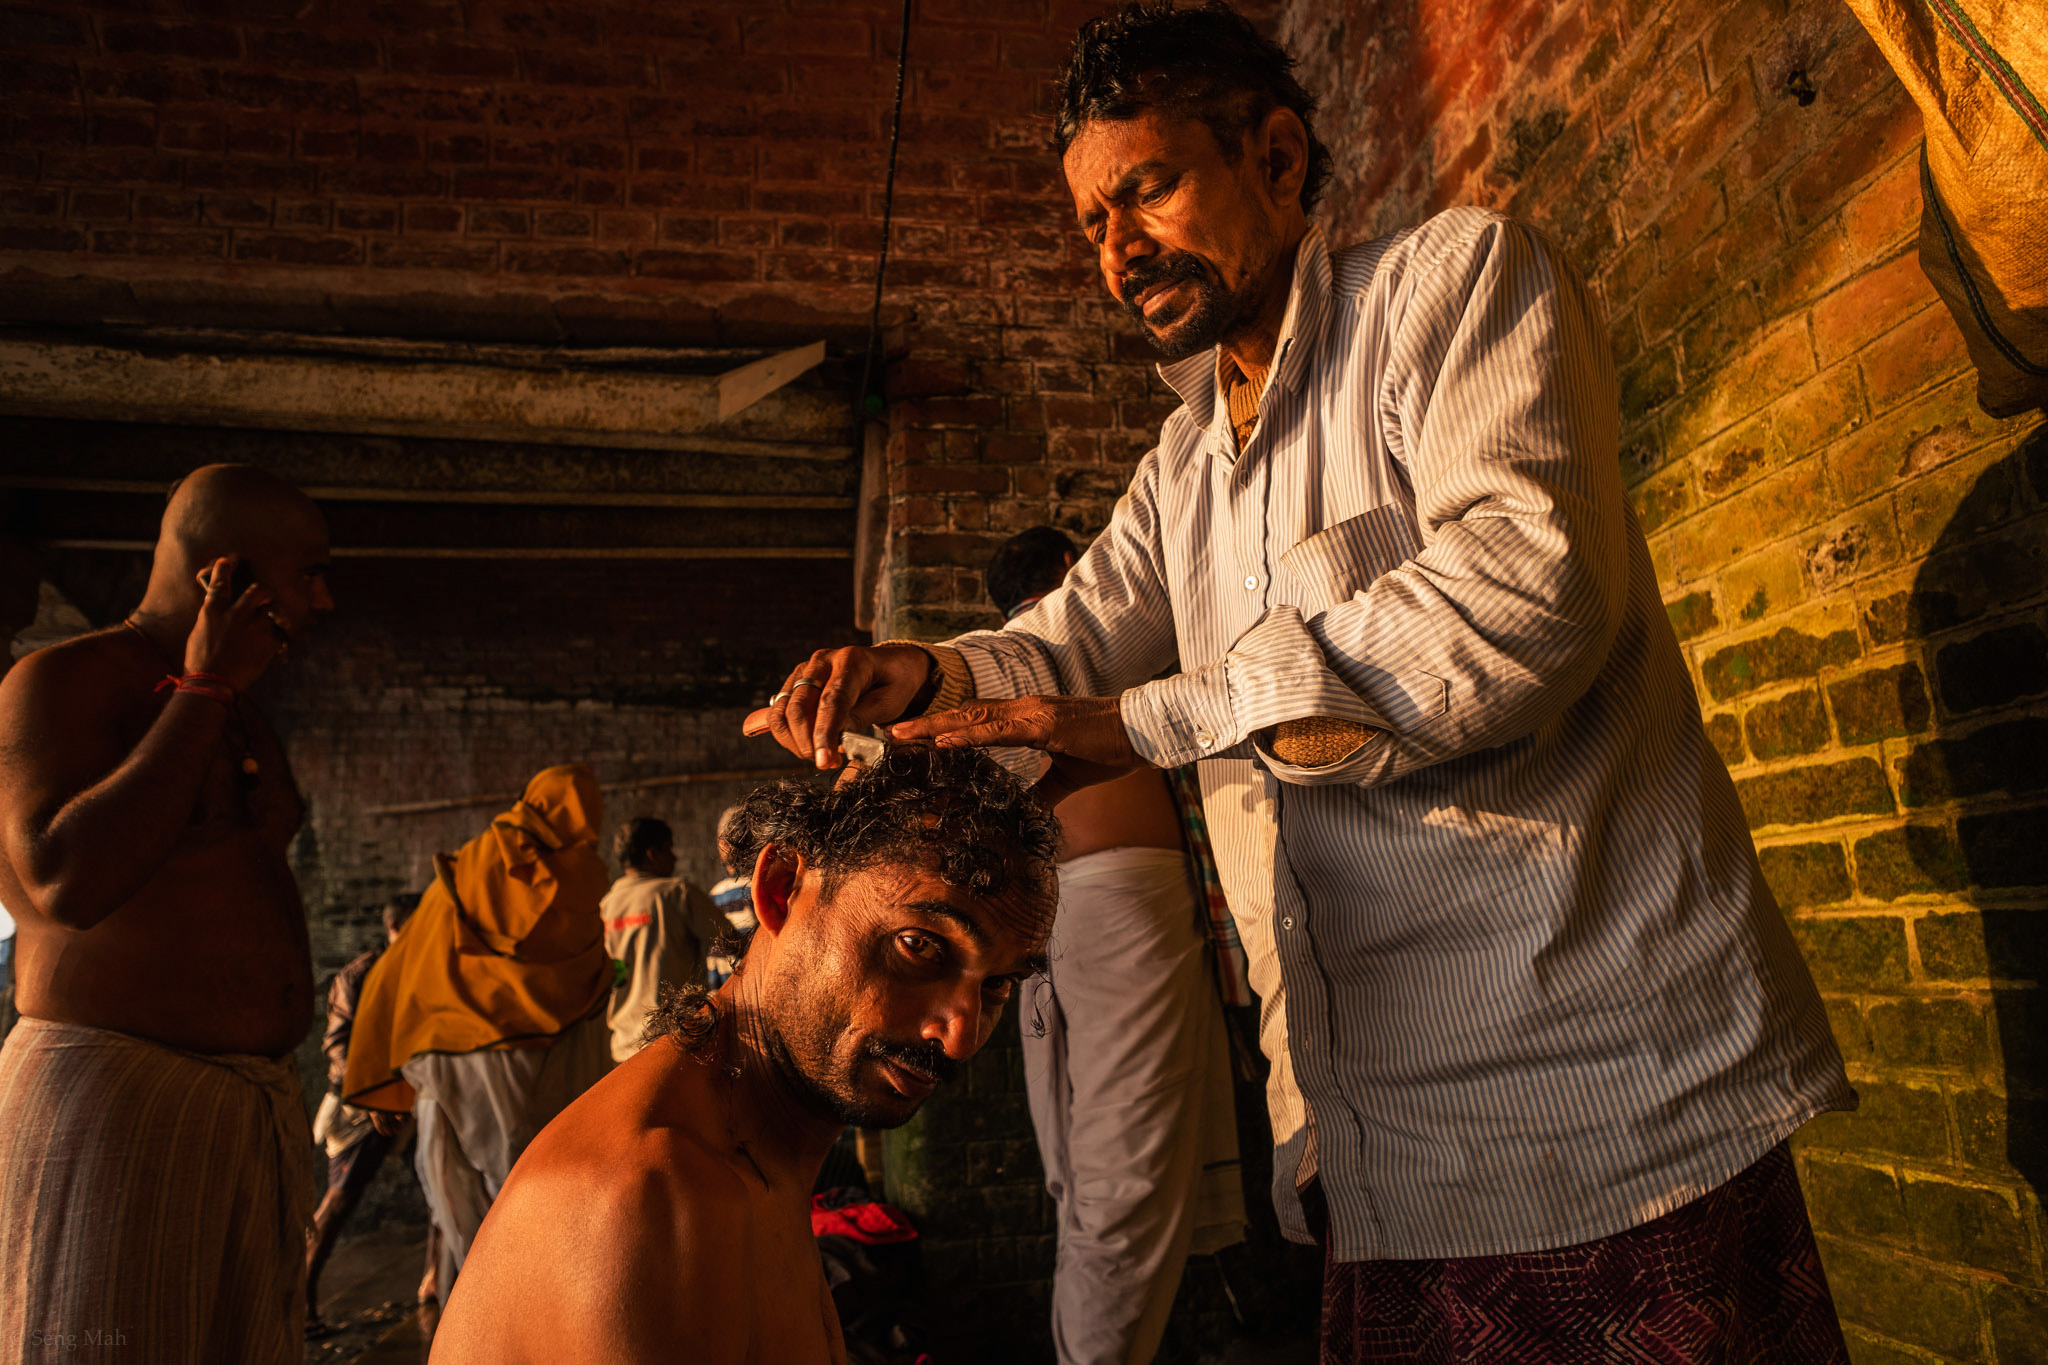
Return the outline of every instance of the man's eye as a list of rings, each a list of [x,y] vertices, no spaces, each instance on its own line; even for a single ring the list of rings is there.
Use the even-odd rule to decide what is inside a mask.
[[[1017,979],[1013,977],[990,977],[984,983],[984,991],[997,1000],[1006,1001],[1012,996],[1017,985]]]
[[[1158,203],[1170,194],[1177,185],[1177,181],[1167,181],[1148,189],[1140,196],[1140,202],[1148,205]]]
[[[921,962],[930,963],[939,961],[943,955],[943,949],[937,941],[925,935],[910,933],[898,935],[898,944],[907,955]]]

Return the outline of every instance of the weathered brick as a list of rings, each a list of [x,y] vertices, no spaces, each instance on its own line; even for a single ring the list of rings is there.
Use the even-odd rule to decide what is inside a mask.
[[[1812,676],[1822,668],[1849,662],[1862,652],[1853,630],[1838,630],[1820,637],[1785,626],[1773,634],[1722,648],[1701,662],[1702,674],[1712,698],[1719,701],[1777,682]]]
[[[1917,663],[1869,670],[1829,684],[1827,689],[1841,742],[1847,745],[1867,744],[1889,737],[1918,733],[1927,727],[1931,710],[1924,679]]]
[[[1912,1244],[1912,1233],[1898,1180],[1889,1170],[1811,1155],[1805,1162],[1801,1180],[1818,1232],[1907,1246]]]
[[[1905,1207],[1913,1226],[1915,1242],[1923,1253],[1943,1262],[2011,1274],[2030,1275],[2033,1268],[2026,1227],[2009,1194],[1950,1182],[1909,1176],[1904,1182]]]
[[[2042,1343],[2048,1342],[2048,1292],[2016,1285],[1993,1282],[1987,1286],[1987,1315],[1997,1360],[2019,1361],[2038,1356]]]
[[[1934,1162],[1947,1161],[1951,1155],[1947,1114],[1940,1089],[1931,1085],[1911,1085],[1875,1080],[1858,1081],[1859,1107],[1853,1111],[1830,1112],[1814,1118],[1800,1134],[1807,1146],[1870,1153]]]
[[[1944,308],[1928,306],[1867,345],[1859,355],[1872,411],[1880,411],[1933,381],[1946,378],[1967,366],[1967,354],[1960,332]]]
[[[1828,365],[1862,348],[1866,343],[1938,301],[1915,253],[1906,252],[1855,276],[1813,305],[1811,315],[1816,350],[1821,364]]]
[[[237,261],[271,261],[285,264],[342,266],[360,263],[363,259],[360,241],[350,237],[325,237],[270,234],[249,236],[238,234],[234,243],[233,256]]]
[[[1824,1247],[1824,1263],[1831,1289],[1844,1322],[1871,1327],[1883,1335],[1957,1359],[1975,1359],[1981,1330],[1970,1290],[1965,1280],[1917,1263],[1907,1263],[1888,1253],[1862,1248],[1847,1242],[1829,1241]]]
[[[1786,824],[1806,824],[1849,815],[1890,815],[1895,808],[1891,792],[1875,759],[1862,759],[1790,769],[1737,780],[1736,787],[1752,828]]]
[[[1708,738],[1725,764],[1732,767],[1745,761],[1746,755],[1743,745],[1741,724],[1732,713],[1719,713],[1708,718],[1705,727]]]
[[[2002,791],[2017,795],[2048,788],[2048,718],[2028,717],[1986,726],[1966,736],[1936,738],[1914,748],[1900,765],[1901,799],[1911,806]]]
[[[2048,809],[2035,807],[1983,815],[1966,815],[1958,820],[1958,837],[1963,861],[1973,882],[1986,887],[2048,886]]]
[[[1752,707],[1745,717],[1745,731],[1751,753],[1761,760],[1811,753],[1825,746],[1829,739],[1828,721],[1818,689],[1806,689]]]
[[[1833,989],[1864,991],[1903,984],[1907,978],[1907,954],[1904,922],[1892,916],[1856,916],[1848,917],[1798,918],[1789,922],[1817,984],[1824,990]]]
[[[1720,623],[1715,611],[1711,592],[1693,592],[1675,601],[1666,603],[1666,610],[1675,634],[1682,642],[1717,628]]]
[[[1909,997],[1873,1003],[1867,1017],[1876,1061],[1882,1066],[1969,1072],[1990,1061],[1989,1028],[1981,1003],[1958,997]]]
[[[1936,675],[1943,705],[1951,712],[1964,713],[2002,705],[2018,698],[2048,692],[2048,635],[2031,622],[1988,630],[1967,640],[1941,647],[1936,656]]]
[[[1931,914],[1915,922],[1915,938],[1923,969],[1929,977],[1939,980],[1964,981],[1984,981],[1990,972],[1985,949],[1984,922],[1977,912]]]
[[[1924,894],[1961,889],[1969,879],[1954,837],[1942,825],[1910,824],[1858,839],[1853,847],[1857,882],[1862,894],[1874,899],[1891,900],[1910,894]]]
[[[1787,911],[1829,904],[1847,899],[1851,890],[1845,855],[1839,843],[1807,843],[1765,847],[1758,850],[1759,862],[1766,880],[1781,908]]]

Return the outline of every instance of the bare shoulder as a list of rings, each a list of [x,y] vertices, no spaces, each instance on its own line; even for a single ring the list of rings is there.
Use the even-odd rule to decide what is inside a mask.
[[[99,632],[34,651],[15,664],[0,681],[0,745],[10,777],[17,779],[31,771],[59,780],[105,767],[120,758],[120,726],[125,714],[146,708],[150,694],[145,674],[125,642],[112,632]]]
[[[645,1077],[633,1078],[622,1068],[567,1109],[525,1153],[481,1228],[436,1336],[434,1360],[572,1365],[674,1359],[678,1342],[690,1343],[688,1358],[709,1365],[746,1358],[750,1227],[749,1191],[716,1150],[692,1129],[646,1122]]]
[[[119,692],[122,679],[136,669],[127,644],[115,631],[100,631],[35,650],[14,664],[0,681],[0,718],[11,719],[27,707],[61,708],[72,714],[103,704]]]

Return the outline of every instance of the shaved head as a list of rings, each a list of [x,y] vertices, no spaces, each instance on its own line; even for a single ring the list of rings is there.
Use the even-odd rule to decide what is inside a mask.
[[[325,520],[312,500],[293,485],[266,470],[242,464],[214,464],[195,469],[172,487],[163,516],[149,586],[138,615],[189,626],[204,595],[197,578],[222,558],[234,557],[236,577],[260,583],[275,603],[271,615],[287,633],[295,633],[333,606],[324,581],[329,551]]]
[[[254,556],[267,551],[301,547],[309,540],[325,543],[325,521],[310,498],[285,480],[252,465],[214,464],[194,470],[172,487],[162,522],[162,530],[156,553],[160,564],[167,552],[176,555],[179,571],[188,575],[223,555]]]

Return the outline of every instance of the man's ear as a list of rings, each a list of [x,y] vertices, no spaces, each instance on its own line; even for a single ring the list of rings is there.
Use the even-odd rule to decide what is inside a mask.
[[[1270,111],[1256,135],[1261,145],[1261,158],[1269,191],[1278,205],[1285,207],[1298,203],[1306,176],[1308,157],[1307,130],[1300,117],[1292,110],[1281,106]]]
[[[805,865],[801,857],[770,842],[759,852],[753,873],[751,891],[753,908],[760,925],[772,935],[779,935],[783,930],[790,915],[790,906],[801,880]]]

